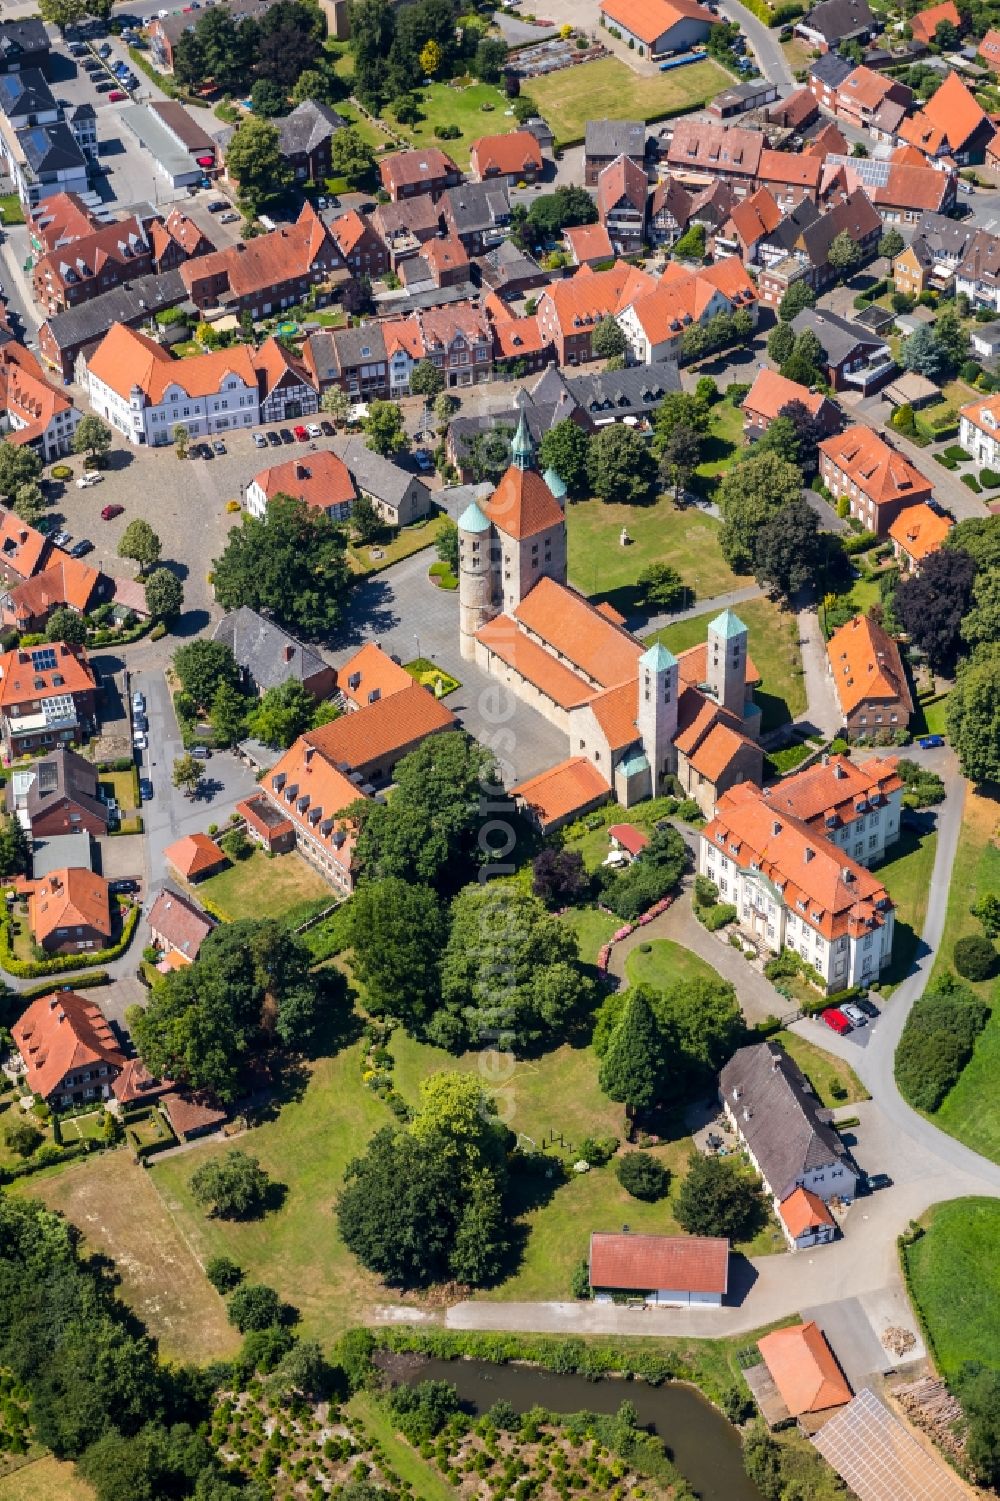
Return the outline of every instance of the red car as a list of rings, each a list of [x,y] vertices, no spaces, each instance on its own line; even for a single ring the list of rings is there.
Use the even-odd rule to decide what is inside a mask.
[[[852,1025],[848,1017],[838,1007],[829,1007],[821,1013],[822,1019],[827,1025],[839,1035],[843,1036],[852,1030]]]
[[[123,513],[125,509],[123,505],[117,504],[110,504],[103,507],[101,514],[101,518],[106,521],[110,521]]]
[[[308,433],[305,427],[301,425],[297,425],[293,430],[295,438],[300,441],[308,441]]]
[[[109,102],[120,102],[126,99],[127,96],[125,92],[121,90],[116,89],[109,92],[107,97],[108,97]]]

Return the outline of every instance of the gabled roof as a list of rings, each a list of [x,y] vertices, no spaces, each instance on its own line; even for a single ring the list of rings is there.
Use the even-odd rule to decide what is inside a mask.
[[[953,0],[941,0],[941,2],[926,9],[917,11],[910,16],[909,22],[914,38],[919,41],[928,44],[934,40],[937,26],[943,22],[948,22],[959,31],[962,24],[961,17]]]
[[[29,922],[36,941],[42,943],[60,928],[84,926],[95,929],[102,938],[110,940],[112,929],[108,881],[86,868],[72,867],[52,871],[42,879],[24,883],[29,895]]]
[[[542,476],[534,468],[522,469],[512,464],[502,477],[492,495],[482,508],[489,520],[504,534],[518,540],[522,540],[564,523],[563,511]]]
[[[326,665],[318,651],[298,640],[271,619],[244,605],[225,615],[213,631],[213,639],[222,642],[230,648],[238,665],[249,673],[260,692],[280,686],[290,679],[305,682],[322,672]]]
[[[851,1400],[851,1390],[842,1374],[822,1332],[815,1322],[811,1322],[774,1331],[757,1342],[758,1348],[791,1416],[822,1411],[845,1405]]]
[[[215,926],[215,920],[186,897],[164,887],[158,893],[150,909],[147,920],[150,930],[160,936],[187,961],[191,962],[197,957],[201,944]]]
[[[875,431],[861,424],[854,424],[840,434],[824,439],[819,445],[819,451],[841,470],[876,507],[903,501],[929,498],[932,488],[931,481]]]
[[[810,1170],[830,1166],[850,1166],[850,1155],[793,1059],[776,1043],[760,1042],[738,1049],[719,1074],[719,1089],[772,1192],[780,1196]],[[737,788],[724,795],[722,802],[732,801]],[[841,864],[847,858],[838,850]],[[707,829],[703,838],[711,838]]]
[[[829,89],[835,91],[852,72],[854,65],[843,58],[836,51],[828,51],[812,61],[809,65],[809,76],[815,79]],[[819,7],[810,14],[815,15]],[[809,24],[807,17],[805,24]]]
[[[587,121],[585,133],[585,156],[613,159],[620,155],[629,155],[640,161],[644,158],[647,136],[647,127],[644,121],[600,119]]]
[[[961,151],[972,136],[985,123],[989,125],[988,116],[957,73],[949,69],[942,84],[923,107],[923,114],[946,135],[952,152]]]
[[[340,693],[360,709],[379,698],[384,699],[413,687],[414,678],[375,642],[371,641],[362,645],[337,671],[337,685]]]
[[[676,123],[668,152],[668,162],[672,168],[710,171],[717,174],[721,171],[748,178],[756,178],[767,141],[762,131],[686,118],[682,118]]]
[[[325,104],[314,100],[305,100],[287,115],[279,118],[273,122],[278,129],[280,152],[286,157],[314,152],[318,146],[344,128],[347,122],[334,110]]]
[[[750,247],[765,235],[773,231],[782,220],[782,212],[772,195],[766,187],[761,187],[746,199],[734,205],[727,228],[731,225],[745,246]]]
[[[307,746],[311,746],[332,763],[354,769],[395,757],[414,742],[438,731],[456,729],[458,721],[450,710],[415,680],[409,686],[365,705],[360,711],[343,715],[336,720],[299,738]]]
[[[525,630],[547,643],[573,668],[601,687],[611,687],[635,680],[638,660],[643,650],[642,644],[626,630],[613,624],[584,597],[569,587],[543,576],[514,611],[515,618]]]
[[[764,183],[776,183],[787,186],[800,186],[814,192],[818,189],[822,168],[821,162],[814,157],[787,152],[766,149],[761,152],[758,179]]]
[[[825,309],[806,308],[791,321],[793,330],[797,335],[807,328],[816,334],[826,355],[828,364],[834,368],[840,365],[859,347],[864,350],[877,351],[888,347],[883,340],[857,325]]]
[[[6,709],[15,704],[93,691],[97,685],[84,647],[59,641],[49,646],[26,647],[9,651],[0,656],[0,708]]]
[[[164,852],[164,860],[173,866],[182,876],[189,878],[203,874],[220,866],[225,863],[226,857],[216,843],[207,835],[200,833],[184,836],[169,846]]]
[[[845,716],[850,716],[858,706],[867,700],[890,703],[899,702],[906,717],[912,712],[912,701],[898,647],[885,630],[867,615],[858,615],[834,632],[827,644],[827,651],[839,700]]]
[[[511,787],[511,794],[533,811],[543,828],[567,818],[579,810],[589,809],[594,803],[610,794],[609,784],[586,757],[571,757],[537,775]]]
[[[648,181],[646,169],[629,156],[622,155],[603,168],[599,174],[597,188],[597,200],[599,212],[605,219],[623,199],[644,215],[648,190]]]
[[[126,1060],[105,1017],[92,1001],[69,990],[58,990],[31,1003],[10,1030],[27,1068],[27,1082],[33,1091],[46,1099],[68,1074],[103,1062],[118,1071]]]
[[[521,129],[502,134],[484,136],[471,143],[470,156],[472,167],[480,178],[485,178],[489,175],[511,175],[542,171],[542,152],[536,137],[528,130]]]
[[[780,1204],[778,1212],[790,1235],[795,1239],[811,1230],[835,1226],[836,1222],[823,1200],[813,1192],[802,1187],[798,1187]]]
[[[257,390],[257,374],[252,353],[246,346],[235,346],[182,359],[174,359],[167,350],[139,330],[116,324],[107,334],[89,362],[89,373],[127,401],[133,388],[138,388],[152,405],[159,404],[170,387],[176,387],[190,396],[205,396],[219,391],[226,376],[233,373],[251,390]],[[205,257],[189,264],[203,265],[211,257]]]
[[[892,757],[871,757],[864,761],[845,756],[826,756],[812,766],[789,775],[765,789],[763,795],[776,812],[789,814],[808,825],[828,829],[853,822],[872,808],[885,805],[891,795],[902,791],[903,783],[897,772],[897,761]]]
[[[866,0],[821,0],[821,3],[809,10],[801,23],[809,29],[818,32],[831,46],[840,40],[845,40],[863,30],[871,30],[874,26],[874,18]]]
[[[800,403],[815,417],[820,413],[826,399],[822,393],[811,392],[805,387],[780,375],[767,367],[761,367],[757,372],[753,383],[742,404],[743,411],[758,413],[773,421],[790,403]]]
[[[954,523],[952,519],[937,512],[924,502],[906,508],[896,517],[889,529],[889,535],[912,560],[919,562],[940,548]]]
[[[416,150],[399,151],[381,159],[379,169],[384,186],[388,189],[427,183],[458,173],[457,164],[440,148],[429,147]]]
[[[726,1238],[595,1232],[591,1234],[589,1264],[590,1281],[592,1288],[641,1292],[656,1290],[725,1295],[728,1283],[729,1243]]]
[[[252,482],[260,487],[268,501],[280,493],[300,500],[312,508],[327,511],[331,506],[352,503],[356,497],[355,487],[347,467],[341,458],[329,450],[317,449],[300,458],[296,458],[260,471]]]
[[[601,0],[600,8],[603,14],[623,27],[650,47],[682,21],[691,20],[701,21],[707,25],[718,24],[719,18],[694,0]]]

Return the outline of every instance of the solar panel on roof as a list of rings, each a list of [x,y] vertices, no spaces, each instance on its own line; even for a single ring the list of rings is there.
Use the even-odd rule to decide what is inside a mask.
[[[33,669],[38,672],[42,672],[54,669],[57,662],[55,649],[46,647],[31,650],[30,656]]]
[[[855,172],[864,186],[883,187],[887,185],[892,164],[889,160],[876,158],[858,158],[837,154],[829,154],[826,159],[826,167],[846,166]]]
[[[861,1501],[961,1501],[969,1494],[943,1462],[922,1446],[895,1415],[866,1387],[811,1439],[814,1445]]]

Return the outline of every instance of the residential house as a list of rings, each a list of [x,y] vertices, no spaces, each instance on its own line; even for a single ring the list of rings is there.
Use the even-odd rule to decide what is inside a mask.
[[[588,1265],[590,1286],[596,1302],[608,1304],[626,1297],[649,1306],[721,1307],[728,1288],[729,1244],[728,1239],[632,1233],[596,1232],[591,1233]]]
[[[462,180],[462,174],[452,159],[439,148],[428,148],[397,152],[381,158],[379,168],[382,185],[393,203],[427,193],[435,202],[447,188],[457,186]]]
[[[188,898],[164,886],[157,894],[149,911],[147,919],[152,945],[174,960],[171,967],[182,967],[190,964],[197,958],[201,945],[216,925],[215,920]]]
[[[24,767],[12,772],[5,788],[7,814],[16,816],[32,839],[44,839],[83,831],[95,838],[107,833],[109,821],[108,807],[98,793],[98,775],[93,764],[69,749],[61,748],[30,762]]]
[[[854,66],[835,51],[827,50],[809,64],[807,79],[809,89],[820,107],[832,113],[836,111],[838,90],[843,82],[850,76]]]
[[[995,73],[1000,73],[1000,30],[990,28],[983,37],[978,46],[977,56],[988,69]]]
[[[500,371],[509,371],[515,375],[536,372],[544,369],[553,359],[552,345],[543,336],[535,315],[518,318],[492,317],[494,366]]]
[[[165,220],[155,217],[146,219],[145,224],[152,250],[154,268],[159,274],[176,269],[184,261],[213,252],[216,247],[198,225],[177,207],[169,211]]]
[[[993,469],[1000,467],[1000,396],[981,397],[959,409],[959,442],[973,457],[978,466]]]
[[[239,668],[243,684],[261,696],[269,690],[279,688],[291,681],[298,683],[319,702],[333,694],[337,678],[336,670],[325,662],[316,649],[300,641],[271,619],[244,605],[226,614],[215,628],[212,639],[228,646]]]
[[[851,514],[878,537],[886,537],[893,522],[901,512],[913,505],[931,500],[932,483],[882,436],[862,424],[853,424],[843,432],[825,439],[819,446],[819,473],[834,499],[844,496],[848,499]]]
[[[181,304],[187,300],[187,290],[177,271],[169,271],[161,275],[153,274],[112,290],[56,315],[42,323],[38,336],[38,351],[42,360],[65,382],[71,381],[77,373],[77,364],[96,347],[115,324],[133,327],[142,324],[151,325],[156,312]],[[81,371],[80,385],[85,383],[85,374]]]
[[[859,128],[868,128],[879,107],[888,100],[908,108],[913,98],[912,91],[904,85],[862,65],[855,68],[838,86],[834,104],[835,113],[849,124]]]
[[[945,291],[950,288],[958,268],[965,258],[975,238],[986,233],[976,229],[974,225],[957,221],[940,214],[930,212],[921,215],[913,241],[893,260],[893,277],[896,290],[915,296],[928,289]],[[973,284],[971,296],[976,292]]]
[[[226,855],[208,835],[199,832],[179,839],[164,849],[163,860],[176,876],[189,883],[194,884],[218,872],[228,863]]]
[[[57,642],[50,644],[12,650],[0,655],[0,739],[5,760],[19,759],[24,753],[78,743],[96,727],[97,680],[82,646]]]
[[[731,186],[718,178],[701,185],[693,183],[686,186],[676,178],[668,177],[658,182],[651,197],[649,211],[649,236],[653,244],[671,244],[690,227],[699,226],[705,230],[707,243],[722,230],[738,200]]]
[[[927,557],[941,547],[954,523],[951,518],[933,509],[927,504],[923,502],[909,507],[898,515],[889,528],[889,535],[893,545],[893,554],[903,574],[916,574]]]
[[[913,712],[913,701],[898,646],[883,628],[866,615],[858,615],[834,632],[827,644],[828,665],[833,678],[846,730],[850,737],[889,743],[898,731],[906,730]]]
[[[591,339],[594,327],[605,317],[614,316],[643,292],[652,291],[658,283],[652,276],[622,261],[609,270],[593,272],[585,267],[563,281],[550,285],[539,298],[537,314],[542,335],[553,346],[557,362],[562,366],[586,363],[592,359]]]
[[[0,74],[0,110],[6,117],[13,129],[18,130],[31,126],[54,124],[62,118],[62,108],[55,98],[45,76],[39,68],[26,68],[16,72]]]
[[[374,640],[363,644],[338,671],[336,701],[339,708],[346,713],[354,713],[368,705],[411,687],[415,679]]]
[[[544,837],[608,803],[611,788],[598,769],[584,756],[572,756],[535,776],[517,783],[510,789],[520,813]]]
[[[248,838],[269,853],[278,854],[288,853],[295,848],[295,832],[293,823],[260,791],[237,803],[235,811],[243,819]]]
[[[778,1044],[766,1041],[739,1048],[719,1074],[719,1093],[726,1114],[776,1208],[797,1188],[805,1188],[827,1204],[833,1199],[850,1202],[855,1196],[859,1174],[846,1147],[795,1061]],[[742,841],[735,859],[719,856],[732,871],[743,873],[752,893],[775,910],[776,935],[782,914],[787,920],[805,897],[805,908],[822,901],[824,910],[818,921],[824,930],[834,933],[838,959],[850,949],[852,969],[856,936],[863,926],[862,913],[846,913],[840,888],[863,883],[877,892],[873,876],[859,867],[849,882],[846,870],[830,870],[826,851],[818,851],[813,860],[803,861],[803,849],[811,847],[792,826],[777,833],[765,828],[754,842],[753,853],[763,855],[759,870],[751,869],[743,857],[749,852]],[[727,802],[751,803],[758,789],[742,788],[728,795]],[[718,842],[715,819],[701,835],[702,863],[707,845]],[[857,891],[848,893],[854,905],[875,910],[876,895],[862,898]],[[887,897],[885,924],[891,935],[892,909]],[[798,856],[796,869],[786,865],[788,856]],[[775,875],[784,878],[782,891],[773,884]],[[792,913],[782,903],[795,900]]]
[[[199,310],[222,306],[237,316],[248,310],[255,321],[311,298],[321,305],[340,295],[350,296],[350,273],[331,233],[307,202],[302,209],[296,222],[185,263],[179,269],[188,295]]]
[[[65,117],[74,138],[88,160],[96,161],[98,152],[96,111],[91,103],[85,102],[70,108]]]
[[[450,235],[459,238],[468,256],[477,256],[498,246],[504,240],[510,224],[510,203],[507,185],[501,182],[466,182],[445,192],[437,204]]]
[[[902,797],[904,786],[893,758],[872,757],[861,761],[844,756],[823,756],[818,762],[765,788],[764,797],[780,815],[788,813],[836,845],[860,865],[869,866],[879,864],[900,837],[902,818]]]
[[[389,269],[389,256],[385,245],[375,230],[370,219],[352,208],[330,223],[329,230],[345,262],[356,280],[365,279],[370,281],[382,278]]]
[[[148,275],[154,270],[152,247],[144,226],[134,215],[121,221],[103,225],[83,236],[41,255],[32,269],[32,285],[35,298],[44,312],[50,316],[137,277]]]
[[[815,97],[807,86],[801,86],[783,99],[776,102],[766,110],[767,122],[783,129],[800,132],[817,120],[819,113]]]
[[[81,414],[67,395],[44,379],[40,365],[32,353],[15,341],[10,340],[0,346],[0,432],[5,440],[13,445],[31,447],[46,464],[71,452],[74,433],[81,419]]]
[[[26,212],[49,196],[66,192],[83,193],[88,192],[90,164],[68,124],[62,121],[47,125],[29,126],[16,132],[4,116],[0,113],[0,154]]]
[[[719,24],[719,17],[695,0],[600,0],[600,24],[613,30],[641,56],[657,57],[686,51],[707,40],[713,25]]]
[[[353,479],[358,492],[370,500],[385,523],[394,528],[405,526],[430,514],[432,507],[431,492],[420,478],[368,449],[363,439],[352,438],[339,445],[339,452]]]
[[[816,334],[823,349],[827,378],[833,390],[856,389],[867,395],[873,392],[890,377],[896,368],[888,344],[858,326],[824,309],[805,309],[792,320],[793,333],[800,334],[806,327]]]
[[[42,568],[49,560],[52,548],[49,538],[25,522],[12,511],[0,508],[0,575],[7,586],[15,586],[30,578]]]
[[[795,32],[826,54],[832,52],[840,43],[849,41],[868,42],[877,28],[874,17],[866,0],[821,0],[795,23]]]
[[[597,189],[597,204],[600,223],[606,228],[613,247],[619,254],[630,254],[639,251],[643,245],[648,189],[646,169],[624,155],[604,168],[599,177]]]
[[[848,152],[848,143],[843,133],[835,123],[828,121],[814,134],[810,134],[801,148],[802,154],[818,156],[822,159],[832,152],[843,153]]]
[[[175,10],[162,17],[155,14],[151,17],[146,27],[153,63],[158,70],[172,73],[174,65],[174,51],[181,37],[193,30],[198,18],[197,13]],[[260,20],[277,0],[215,0],[216,4],[222,5],[233,21],[240,25],[245,19]]]
[[[25,1072],[25,1082],[30,1090],[52,1108],[58,1110],[109,1097],[112,1083],[126,1063],[124,1055],[107,1020],[93,1001],[70,990],[58,990],[31,1003],[10,1030]]]
[[[756,187],[762,152],[768,146],[764,132],[741,126],[732,126],[683,117],[675,125],[666,156],[667,170],[682,181],[703,185],[715,178],[728,183],[737,199],[748,196]]]
[[[367,322],[347,328],[334,329],[329,337],[337,374],[331,378],[331,383],[336,383],[357,401],[389,396],[388,357],[383,331],[379,324]],[[310,347],[315,350],[317,337],[324,340],[323,349],[329,350],[323,335],[310,339]],[[335,367],[328,364],[327,370]]]
[[[814,1321],[773,1330],[756,1343],[785,1411],[785,1419],[804,1419],[813,1425],[824,1415],[829,1415],[851,1401],[852,1392],[821,1329]]]
[[[759,279],[760,300],[766,305],[778,307],[788,288],[795,281],[804,279],[814,291],[821,291],[837,278],[838,272],[829,259],[830,246],[839,234],[847,233],[858,248],[862,263],[875,255],[882,230],[882,220],[864,191],[858,188],[821,214],[810,214],[811,202],[801,202],[788,217],[791,223],[781,226],[760,241],[760,259],[766,263]],[[788,248],[782,259],[772,259],[771,248],[783,244]],[[808,158],[793,158],[799,161],[812,160]]]
[[[407,290],[414,291],[422,287],[442,288],[469,285],[470,261],[461,240],[457,235],[444,234],[427,241],[416,256],[403,260],[398,273]]]
[[[941,0],[941,2],[925,9],[916,11],[909,20],[913,38],[927,46],[935,41],[937,28],[943,22],[951,26],[959,33],[963,27],[963,21],[953,0]]]
[[[307,369],[297,354],[292,354],[285,345],[272,337],[253,352],[253,364],[257,374],[260,405],[260,422],[265,423],[296,421],[319,412],[319,393],[309,378]]]
[[[269,503],[277,496],[291,497],[324,514],[334,521],[341,522],[349,518],[356,496],[353,482],[342,460],[329,450],[318,450],[260,471],[246,487],[245,508],[249,515],[265,519]]]
[[[955,270],[955,294],[965,294],[974,308],[990,308],[1000,311],[1000,237],[977,228],[969,237],[965,252]],[[973,325],[972,333],[973,339],[977,330]]]
[[[815,1245],[826,1244],[836,1239],[837,1225],[826,1204],[815,1193],[803,1188],[796,1188],[778,1207],[778,1219],[791,1250],[807,1249]]]
[[[29,925],[34,941],[48,954],[72,954],[88,951],[101,951],[110,946],[113,934],[112,908],[108,880],[86,868],[61,868],[33,881],[21,880],[18,887],[27,895]]]
[[[311,180],[321,185],[333,175],[332,144],[335,134],[346,126],[345,120],[333,109],[324,103],[310,99],[299,104],[287,115],[279,117],[274,123],[278,131],[280,154],[290,167],[296,184]]]
[[[23,634],[43,632],[54,610],[65,608],[84,616],[110,598],[112,593],[112,581],[98,570],[60,550],[53,550],[45,567],[31,577],[4,590],[0,595],[0,619],[4,626]]]
[[[504,181],[508,187],[535,181],[543,171],[543,160],[540,146],[534,134],[525,128],[503,134],[484,136],[472,142],[470,148],[470,169],[474,180],[480,183],[491,181]]]
[[[783,218],[782,211],[768,188],[760,188],[749,197],[733,205],[732,212],[715,238],[715,254],[736,254],[746,264],[756,264],[758,247],[761,241],[776,230]]]
[[[614,260],[615,252],[606,226],[601,223],[568,227],[563,230],[563,238],[568,247],[571,259],[574,265],[579,266],[586,265],[593,269]]]
[[[927,214],[946,214],[956,202],[955,176],[951,173],[939,171],[929,166],[881,158],[866,162],[862,173],[856,158],[830,152],[826,159],[822,191],[824,201],[828,202],[863,191],[886,225],[917,224]]]
[[[586,125],[584,151],[584,180],[587,187],[596,188],[600,172],[620,156],[627,156],[641,166],[645,163],[647,155],[647,127],[643,121],[601,119],[588,121]]]
[[[815,203],[818,199],[822,172],[822,163],[818,158],[791,152],[763,149],[756,179],[761,187],[768,190],[781,208],[787,212],[807,198]]]
[[[377,205],[371,216],[372,226],[386,247],[391,268],[397,272],[402,261],[419,253],[422,245],[437,235],[440,226],[439,209],[430,195],[424,194],[419,196]],[[454,225],[454,232],[459,233],[458,227]]]
[[[996,126],[957,72],[949,69],[941,85],[912,119],[917,128],[929,130],[931,134],[927,155],[948,157],[960,167],[984,162],[987,147],[996,135]],[[939,132],[943,138],[942,143],[934,139],[933,132]]]
[[[744,416],[744,434],[751,440],[765,431],[776,418],[784,414],[791,404],[800,404],[827,434],[834,432],[840,424],[840,413],[836,405],[820,392],[814,392],[766,367],[760,367],[757,372],[752,385],[741,405]]]
[[[677,359],[680,353],[685,329],[696,323],[704,326],[721,313],[730,313],[740,309],[748,311],[756,322],[756,290],[743,265],[733,256],[694,271],[687,271],[675,262],[669,263],[655,289],[637,296],[618,314],[616,319],[628,342],[630,358],[636,363],[651,364],[666,358]]]
[[[29,17],[22,19],[13,19],[0,22],[0,74],[9,74],[31,69],[37,69],[47,76],[50,58],[50,40],[45,26],[39,17]]]
[[[39,256],[89,235],[106,223],[84,204],[78,194],[60,193],[48,197],[29,211],[26,222],[30,244],[34,255]]]

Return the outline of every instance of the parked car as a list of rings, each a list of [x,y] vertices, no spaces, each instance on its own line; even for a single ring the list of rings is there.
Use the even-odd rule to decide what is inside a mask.
[[[272,430],[267,432],[266,437],[267,442],[270,446],[281,447],[281,439],[279,435],[276,431]]]
[[[229,211],[221,215],[219,222],[222,224],[229,224],[238,222],[240,215],[235,212]]]
[[[102,65],[100,61],[93,57],[86,57],[82,65],[86,71],[91,74],[103,71]]]
[[[319,423],[308,423],[306,429],[309,437],[312,439],[317,439],[322,436],[322,429]]]
[[[120,102],[124,100],[128,97],[125,91],[118,89],[113,89],[108,94],[108,98],[109,102]]]
[[[863,996],[858,996],[854,1003],[870,1018],[877,1018],[880,1014],[879,1008],[873,1003],[869,997]]]
[[[109,889],[114,894],[132,894],[137,893],[140,889],[140,884],[138,880],[133,878],[117,878],[109,882]]]
[[[334,436],[336,430],[334,424],[328,420],[324,419],[319,424],[322,434],[329,437]]]
[[[822,1020],[839,1035],[845,1035],[852,1030],[851,1022],[842,1009],[835,1007],[829,1007],[821,1013]]]
[[[135,750],[143,751],[147,749],[148,745],[147,735],[141,731],[136,731],[133,735],[133,746]]]
[[[936,734],[918,737],[916,744],[922,749],[926,750],[944,747],[946,742],[943,736]]]
[[[212,449],[215,455],[220,456],[224,456],[227,452],[227,450],[224,442],[220,440],[214,440],[212,444]]]
[[[143,802],[147,802],[153,799],[154,793],[153,784],[148,778],[141,778],[139,781],[139,787],[140,797]]]
[[[111,45],[104,41],[98,49],[99,57],[106,59],[111,56],[112,50]]]
[[[868,1019],[866,1012],[857,1005],[853,1003],[848,1003],[843,1005],[839,1008],[855,1028],[867,1025]]]
[[[120,504],[110,504],[102,508],[101,515],[102,520],[109,521],[124,513],[125,507]]]
[[[98,80],[95,84],[96,91],[102,94],[113,92],[113,85],[110,79],[105,78]]]
[[[267,448],[267,439],[264,434],[256,430],[252,435],[254,445],[259,449]]]
[[[55,532],[52,538],[53,545],[62,549],[65,549],[71,541],[71,534],[63,530]]]
[[[84,538],[77,542],[70,550],[70,555],[75,558],[79,558],[84,556],[94,550],[94,544],[88,539]]]
[[[146,703],[145,698],[141,691],[136,690],[132,696],[132,707],[134,712],[145,712]]]
[[[892,1179],[887,1173],[877,1173],[866,1176],[864,1180],[867,1191],[872,1192],[891,1187],[894,1184]]]
[[[77,488],[83,489],[88,488],[99,482],[102,477],[98,471],[92,470],[87,470],[76,481]]]
[[[416,463],[422,472],[426,473],[432,471],[434,467],[433,455],[425,448],[419,448],[414,451],[413,457]]]
[[[197,759],[206,761],[210,759],[212,754],[210,748],[203,746],[195,746],[191,752],[192,756]]]
[[[295,426],[293,430],[295,439],[301,442],[307,441],[310,435],[305,427],[300,424]]]
[[[205,460],[211,460],[214,456],[211,446],[207,443],[201,443],[195,446],[195,451],[198,457]]]
[[[289,428],[285,427],[280,429],[278,433],[280,440],[283,444],[292,444],[295,440],[292,432]]]
[[[221,213],[225,211],[229,206],[228,200],[224,199],[216,199],[209,202],[206,206],[208,212],[212,214]]]

